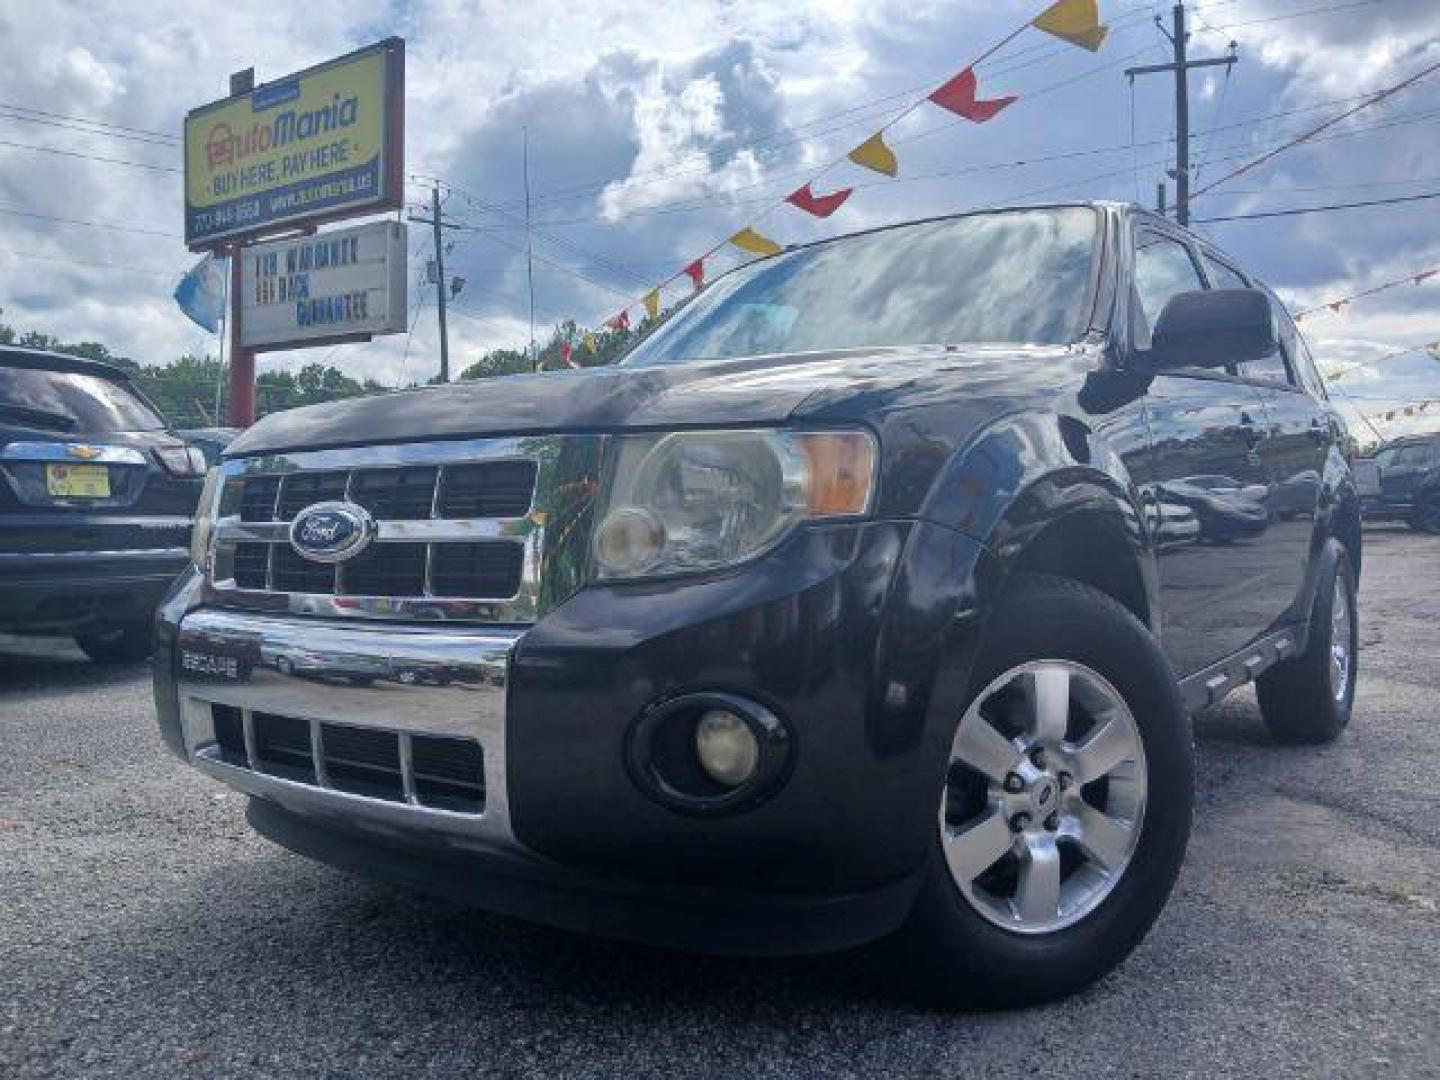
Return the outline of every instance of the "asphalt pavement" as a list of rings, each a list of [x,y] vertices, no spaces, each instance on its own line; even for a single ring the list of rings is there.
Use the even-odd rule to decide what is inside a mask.
[[[575,937],[351,878],[273,847],[248,831],[242,801],[165,753],[153,726],[145,668],[98,669],[66,642],[0,638],[0,1077],[742,1076],[1440,1076],[1440,539],[1383,526],[1368,530],[1361,606],[1361,679],[1352,729],[1331,747],[1284,749],[1267,738],[1248,690],[1197,718],[1199,797],[1190,854],[1171,903],[1137,954],[1094,989],[1057,1005],[1014,1013],[948,1014],[923,1011],[887,994],[861,955],[768,963],[693,957]]]

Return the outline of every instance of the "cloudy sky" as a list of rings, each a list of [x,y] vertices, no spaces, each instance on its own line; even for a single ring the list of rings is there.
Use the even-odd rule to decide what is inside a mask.
[[[187,109],[224,95],[230,71],[254,65],[262,82],[395,33],[407,39],[407,196],[418,205],[439,181],[454,229],[448,269],[468,280],[450,324],[456,370],[489,346],[524,346],[529,333],[521,150],[528,128],[537,324],[598,322],[740,226],[753,222],[782,242],[997,202],[1086,197],[1152,200],[1173,150],[1170,82],[1156,75],[1128,85],[1123,67],[1167,60],[1169,46],[1152,19],[1171,5],[1100,0],[1113,34],[1095,56],[1030,30],[980,67],[982,94],[1019,94],[1020,101],[990,124],[976,127],[925,105],[891,129],[901,179],[891,182],[842,164],[816,187],[856,183],[857,195],[826,223],[767,207],[1044,7],[1043,0],[688,0],[684,3],[309,0],[302,4],[0,0],[0,304],[5,322],[71,339],[96,339],[147,363],[216,347],[169,299],[177,277],[193,260],[183,247],[179,133]],[[1433,0],[1202,0],[1192,6],[1194,55],[1221,55],[1233,39],[1242,58],[1228,79],[1220,68],[1194,73],[1192,119],[1199,186],[1440,58],[1440,5]],[[1196,219],[1440,192],[1440,72],[1195,202]],[[1301,309],[1440,264],[1440,200],[1299,216],[1198,225]],[[1302,323],[1324,367],[1335,371],[1440,337],[1440,276]],[[328,352],[330,362],[390,384],[427,379],[439,366],[433,295],[412,286],[415,332]],[[1440,392],[1440,362],[1417,351],[1348,373],[1341,383],[1361,409],[1380,413]],[[412,225],[412,284],[429,254],[428,229]],[[267,354],[262,365],[295,367],[327,353]],[[1379,420],[1388,435],[1407,425]]]

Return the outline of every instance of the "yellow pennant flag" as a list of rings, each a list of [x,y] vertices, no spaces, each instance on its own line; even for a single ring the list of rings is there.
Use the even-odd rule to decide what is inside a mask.
[[[658,317],[660,305],[660,299],[659,288],[651,290],[644,298],[643,303],[648,317],[653,319]]]
[[[771,255],[780,253],[783,249],[779,244],[749,227],[745,227],[730,237],[729,242],[742,250],[762,255]]]
[[[1108,28],[1100,23],[1096,0],[1058,0],[1030,23],[1036,28],[1093,52],[1098,50],[1108,34]]]
[[[595,336],[592,332],[586,331],[582,338],[582,345],[592,353],[596,352],[596,340]]]
[[[890,177],[896,176],[898,171],[898,161],[893,151],[883,141],[883,132],[878,132],[851,151],[848,156],[850,160],[857,164]]]

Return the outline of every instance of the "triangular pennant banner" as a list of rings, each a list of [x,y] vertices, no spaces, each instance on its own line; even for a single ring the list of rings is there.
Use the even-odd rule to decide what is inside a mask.
[[[654,319],[658,317],[660,304],[660,296],[659,289],[656,288],[647,293],[643,301],[645,309],[649,318]]]
[[[586,331],[582,337],[582,345],[593,354],[595,353],[597,344],[595,336],[592,332]]]
[[[943,108],[975,123],[982,123],[991,119],[1003,109],[1018,99],[1012,95],[994,99],[982,100],[977,98],[978,83],[973,69],[967,68],[931,94],[928,99]]]
[[[848,156],[850,160],[861,166],[891,177],[896,176],[898,171],[898,161],[893,151],[883,141],[883,132],[878,132],[851,151]]]
[[[604,324],[606,328],[616,332],[628,331],[630,324],[628,309],[625,309]]]
[[[683,272],[690,277],[694,288],[697,291],[703,287],[704,281],[704,270],[703,259],[697,259],[685,267]]]
[[[1100,23],[1096,0],[1058,0],[1053,5],[1031,22],[1034,27],[1093,52],[1098,50],[1106,37],[1109,29]]]
[[[779,244],[749,227],[746,227],[729,237],[729,242],[742,250],[761,255],[771,255],[780,253],[784,250]]]
[[[785,201],[817,217],[828,218],[846,201],[853,192],[853,188],[843,188],[824,196],[816,196],[811,189],[811,184],[807,183],[786,197]]]
[[[1342,300],[1338,300],[1327,305],[1332,312],[1338,314],[1342,309],[1346,301]]]

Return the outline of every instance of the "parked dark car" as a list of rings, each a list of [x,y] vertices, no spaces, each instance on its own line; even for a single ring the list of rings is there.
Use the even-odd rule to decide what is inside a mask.
[[[986,212],[906,224],[786,250],[718,279],[607,370],[519,376],[312,407],[270,416],[229,446],[217,491],[202,507],[198,561],[162,606],[155,684],[160,731],[177,756],[250,796],[249,820],[261,833],[302,854],[535,921],[668,946],[748,955],[835,951],[879,939],[913,992],[943,1004],[1011,1005],[1054,998],[1089,984],[1129,954],[1161,911],[1185,854],[1193,800],[1192,713],[1253,680],[1265,724],[1284,741],[1330,741],[1348,724],[1354,694],[1360,513],[1336,418],[1291,318],[1263,286],[1203,240],[1133,206],[1083,204]],[[1165,486],[1204,476],[1230,477],[1238,491],[1304,486],[1298,512],[1232,544],[1203,543],[1195,510],[1164,501]],[[223,683],[187,676],[221,640],[259,636],[268,655],[345,673],[359,654],[382,659],[408,681],[359,687],[267,669]]]
[[[1378,490],[1362,492],[1363,509],[1366,517],[1403,519],[1413,528],[1432,533],[1440,533],[1440,433],[1405,437],[1392,441],[1373,457],[1379,475]]]
[[[150,653],[154,608],[170,584],[189,563],[188,542],[205,470],[203,455],[167,431],[163,419],[120,369],[101,363],[32,350],[0,346],[0,632],[71,635],[93,660],[104,662],[139,660]]]

